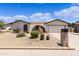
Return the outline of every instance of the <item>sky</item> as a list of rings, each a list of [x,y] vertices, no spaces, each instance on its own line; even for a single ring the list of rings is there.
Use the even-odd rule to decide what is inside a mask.
[[[60,19],[71,23],[72,21],[72,23],[78,21],[79,21],[79,4],[77,3],[0,3],[0,20],[2,20],[7,23],[15,21],[15,19],[22,20],[29,22],[46,22],[56,19]]]

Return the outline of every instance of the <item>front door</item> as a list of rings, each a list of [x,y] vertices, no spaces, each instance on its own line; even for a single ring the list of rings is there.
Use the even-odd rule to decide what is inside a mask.
[[[24,32],[27,32],[28,30],[28,25],[24,25]]]

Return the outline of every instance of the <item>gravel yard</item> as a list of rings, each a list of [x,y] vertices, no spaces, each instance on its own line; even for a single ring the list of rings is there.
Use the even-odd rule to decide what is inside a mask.
[[[50,40],[44,40],[42,41],[38,39],[40,38],[32,39],[28,38],[30,37],[30,34],[26,34],[26,36],[24,37],[16,38],[16,34],[14,33],[8,32],[4,32],[6,33],[1,33],[0,36],[0,48],[21,48],[34,47],[60,47],[56,44],[60,41],[58,39],[50,35]]]

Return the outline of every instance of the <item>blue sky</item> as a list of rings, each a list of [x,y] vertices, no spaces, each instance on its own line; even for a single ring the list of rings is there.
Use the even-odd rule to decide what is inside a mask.
[[[13,16],[21,14],[26,15],[31,15],[31,14],[40,12],[43,13],[48,13],[46,12],[50,13],[54,13],[52,12],[56,11],[66,8],[70,7],[70,4],[63,4],[65,3],[61,4],[63,3],[58,4],[54,3],[50,4],[49,2],[49,4],[37,3],[34,4],[32,3],[33,4],[29,3],[23,4],[25,3],[21,4],[21,3],[16,4],[18,3],[10,4],[12,3],[8,4],[0,4],[0,15],[7,16]]]
[[[30,22],[45,22],[58,18],[68,22],[74,22],[79,20],[79,4],[78,3],[76,4],[72,3],[74,4],[68,3],[48,3],[50,4],[46,3],[3,3],[1,4],[0,2],[0,19],[6,22],[7,23],[8,22],[12,22],[16,20],[14,19],[19,19]]]

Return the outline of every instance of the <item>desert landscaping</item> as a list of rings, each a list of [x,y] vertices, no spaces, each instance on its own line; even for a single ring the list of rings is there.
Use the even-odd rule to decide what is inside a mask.
[[[30,37],[30,33],[27,34],[26,32],[25,35],[27,36],[18,38],[16,36],[17,34],[10,32],[6,32],[4,33],[0,33],[0,48],[21,48],[34,47],[58,47],[60,46],[56,44],[59,43],[59,40],[56,38],[50,35],[50,40],[45,40],[47,39],[41,40],[39,38],[31,39]],[[46,35],[46,34],[45,33],[45,35]]]

